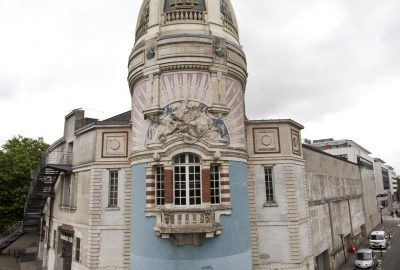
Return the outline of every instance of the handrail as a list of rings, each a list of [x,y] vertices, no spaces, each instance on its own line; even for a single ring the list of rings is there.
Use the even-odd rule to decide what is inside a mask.
[[[70,165],[72,165],[72,154],[71,152],[61,151],[51,151],[46,155],[45,162],[47,164]]]
[[[19,221],[13,225],[0,235],[0,240],[4,239],[11,235],[12,234],[16,231],[20,229],[22,229],[23,225],[23,222],[21,221]]]

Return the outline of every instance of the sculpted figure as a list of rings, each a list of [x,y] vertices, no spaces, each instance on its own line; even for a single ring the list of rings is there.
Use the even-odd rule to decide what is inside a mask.
[[[189,103],[187,97],[180,105],[176,107],[176,110],[167,117],[163,119],[160,119],[153,138],[153,142],[162,142],[166,140],[168,136],[173,134],[184,139],[185,142],[189,143],[193,143],[201,139],[213,140],[217,140],[220,133],[219,128],[205,113],[204,108],[193,101]]]

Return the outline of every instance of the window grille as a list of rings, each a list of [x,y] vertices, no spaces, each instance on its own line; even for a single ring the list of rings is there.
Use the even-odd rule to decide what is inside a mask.
[[[193,154],[182,154],[174,158],[174,199],[175,205],[197,205],[201,204],[201,175],[200,158]]]
[[[220,169],[218,165],[212,165],[210,168],[210,178],[211,198],[211,203],[214,204],[220,204]]]
[[[164,181],[164,167],[160,166],[159,166],[155,168],[155,178],[156,196],[156,204],[159,205],[164,205],[165,201]]]
[[[117,207],[118,205],[118,171],[110,171],[109,174],[109,207]]]
[[[265,176],[265,186],[266,198],[266,202],[274,202],[274,198],[273,179],[273,171],[271,167],[267,167],[269,168],[264,168]]]

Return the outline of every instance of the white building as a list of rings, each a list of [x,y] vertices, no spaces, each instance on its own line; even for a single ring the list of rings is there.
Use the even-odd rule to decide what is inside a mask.
[[[330,139],[313,140],[311,145],[321,150],[338,157],[349,161],[354,163],[358,163],[360,157],[372,163],[375,161],[370,155],[372,153],[354,141],[347,139],[339,140],[335,140],[330,138]]]

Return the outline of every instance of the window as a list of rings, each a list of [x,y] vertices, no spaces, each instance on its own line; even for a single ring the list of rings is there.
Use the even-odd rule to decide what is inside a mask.
[[[77,237],[76,239],[75,254],[75,261],[79,262],[80,260],[80,249],[81,239]]]
[[[61,205],[64,206],[69,206],[70,204],[71,185],[71,179],[69,175],[64,175],[62,179],[62,201]]]
[[[182,154],[175,157],[174,162],[174,199],[175,205],[179,205],[183,206],[188,205],[201,205],[201,175],[200,158],[193,154]]]
[[[211,165],[210,170],[210,177],[211,197],[211,204],[220,204],[220,173],[219,166],[217,165]]]
[[[388,190],[390,189],[389,176],[389,171],[387,169],[383,168],[382,169],[382,174],[383,182],[384,190]]]
[[[108,206],[111,207],[117,207],[118,205],[118,171],[114,170],[109,172],[109,202]]]
[[[265,184],[266,200],[267,204],[269,202],[274,202],[274,198],[273,179],[273,172],[272,167],[266,167],[265,169],[264,167],[265,179]]]
[[[61,189],[62,187],[61,196],[61,207],[63,207],[73,209],[76,207],[77,186],[77,178],[78,178],[77,174],[64,174],[61,178]]]
[[[164,189],[164,167],[160,166],[157,166],[155,169],[155,176],[156,200],[156,205],[164,205],[165,198]]]
[[[56,242],[57,232],[55,229],[53,232],[53,248],[55,251],[56,247]]]

